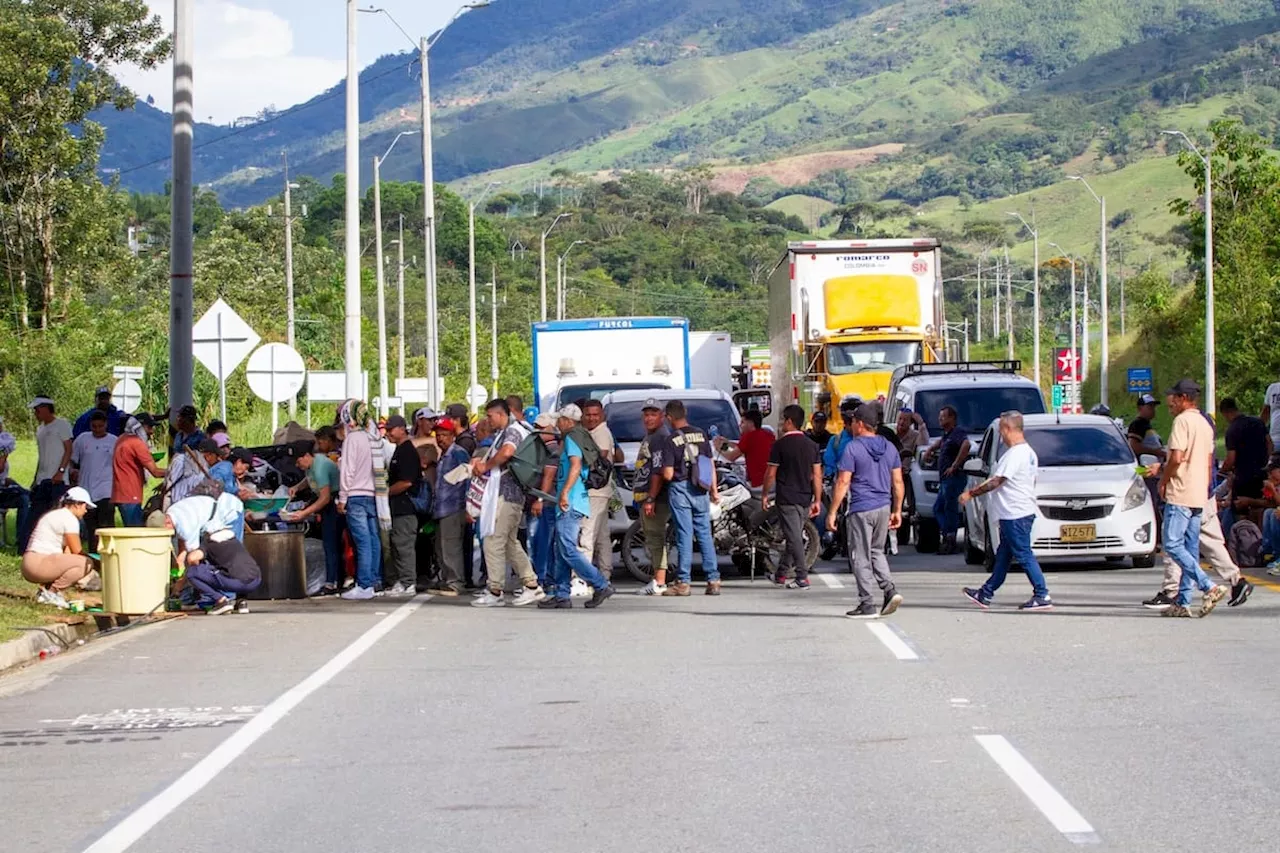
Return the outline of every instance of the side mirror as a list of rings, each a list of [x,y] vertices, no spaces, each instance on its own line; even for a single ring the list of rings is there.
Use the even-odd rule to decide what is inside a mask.
[[[963,464],[963,469],[964,473],[974,476],[986,476],[988,472],[983,460],[979,458],[970,458]]]

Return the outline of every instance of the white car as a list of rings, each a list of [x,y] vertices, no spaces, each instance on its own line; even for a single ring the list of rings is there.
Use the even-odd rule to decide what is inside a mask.
[[[1145,481],[1136,474],[1137,463],[1124,435],[1111,419],[1097,415],[1024,415],[1025,435],[1040,460],[1036,488],[1039,506],[1032,532],[1032,548],[1038,559],[1047,561],[1081,557],[1114,561],[1131,559],[1135,567],[1148,568],[1155,564],[1156,522],[1154,507]],[[966,506],[966,562],[973,565],[992,562],[999,545],[998,525],[987,518],[991,495],[977,497]],[[979,451],[964,465],[972,487],[988,477],[1006,448],[999,434],[997,419],[986,428]]]

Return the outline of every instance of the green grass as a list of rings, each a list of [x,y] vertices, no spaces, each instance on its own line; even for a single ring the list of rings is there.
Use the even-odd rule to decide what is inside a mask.
[[[765,207],[781,211],[789,215],[795,215],[805,222],[813,234],[825,234],[834,231],[838,224],[830,225],[825,229],[819,229],[819,218],[835,209],[836,205],[824,199],[806,195],[796,194],[777,199]]]

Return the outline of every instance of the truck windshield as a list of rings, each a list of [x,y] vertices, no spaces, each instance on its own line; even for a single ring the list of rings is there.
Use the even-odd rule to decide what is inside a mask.
[[[734,442],[740,438],[739,419],[734,407],[727,401],[720,399],[685,399],[689,422],[710,435],[713,427],[719,435]],[[606,412],[607,424],[617,442],[638,442],[644,439],[645,433],[642,418],[643,400],[610,402]],[[659,396],[659,400],[664,406],[669,398]]]
[[[1041,467],[1096,466],[1111,465],[1134,465],[1136,460],[1127,442],[1117,429],[1090,425],[1052,425],[1027,428],[1026,439],[1035,452]]]
[[[939,411],[949,405],[957,411],[959,429],[970,434],[982,434],[993,420],[1005,412],[1014,410],[1027,414],[1040,414],[1046,411],[1042,395],[1038,388],[1028,385],[1018,385],[1005,387],[972,385],[974,386],[922,391],[915,394],[915,408],[925,421],[932,437],[940,436]]]
[[[576,385],[563,387],[558,391],[556,401],[556,409],[583,399],[600,400],[609,393],[622,390],[669,390],[670,386],[657,383],[614,383],[610,384]]]
[[[827,371],[834,375],[845,375],[866,372],[887,372],[905,364],[917,363],[920,359],[920,343],[907,341],[875,341],[869,342],[833,343],[826,346]]]

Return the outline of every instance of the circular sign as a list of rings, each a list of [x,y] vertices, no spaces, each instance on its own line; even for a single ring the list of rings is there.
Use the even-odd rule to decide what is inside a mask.
[[[473,410],[480,410],[488,401],[488,391],[483,385],[477,384],[472,386],[467,395],[467,399],[469,404]]]
[[[249,387],[259,398],[272,403],[282,403],[294,398],[302,388],[306,377],[305,366],[301,356],[293,349],[282,343],[271,343],[260,348],[250,357],[246,370]]]
[[[130,377],[116,383],[112,391],[112,398],[123,412],[134,412],[142,403],[142,393],[139,383]]]

